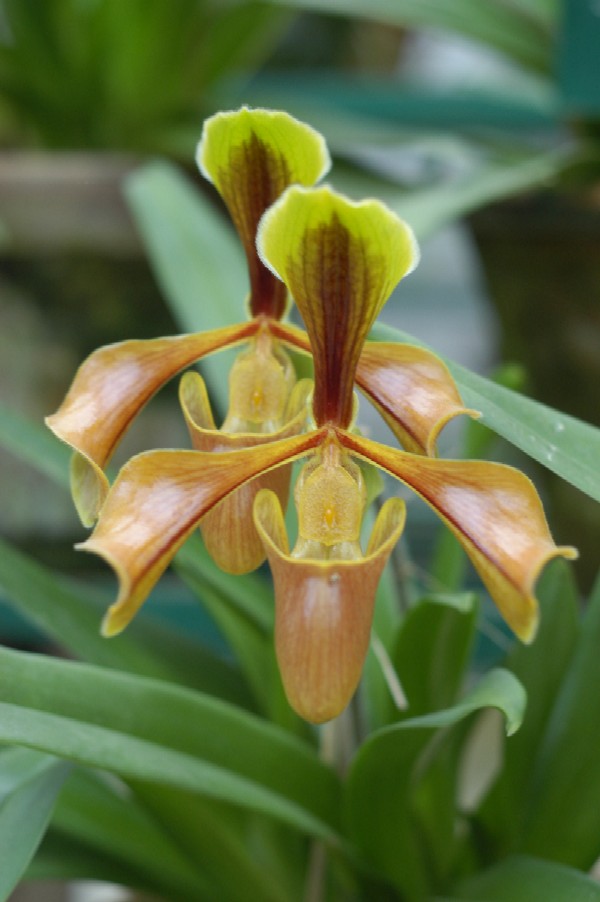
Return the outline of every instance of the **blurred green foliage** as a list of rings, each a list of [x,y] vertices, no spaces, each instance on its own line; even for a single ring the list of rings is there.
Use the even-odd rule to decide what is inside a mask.
[[[0,97],[4,107],[4,140],[24,141],[50,148],[97,148],[117,150],[173,151],[179,133],[193,127],[195,134],[206,110],[206,91],[225,72],[259,64],[281,34],[291,16],[285,11],[276,12],[268,4],[243,0],[76,0],[2,0],[0,7]]]

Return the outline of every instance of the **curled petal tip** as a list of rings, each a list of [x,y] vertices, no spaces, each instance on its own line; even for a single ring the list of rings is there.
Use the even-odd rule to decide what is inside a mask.
[[[516,598],[516,604],[512,601],[508,592],[497,599],[498,606],[508,624],[519,639],[526,644],[531,644],[535,639],[539,625],[539,603],[532,591],[523,598]],[[545,553],[540,553],[538,560],[532,566],[529,581],[532,587],[536,584],[539,577],[547,564],[556,558],[562,557],[568,560],[578,559],[578,550],[571,546],[554,546],[548,548]]]
[[[222,328],[204,333],[139,341],[126,341],[97,349],[80,366],[65,398],[57,411],[46,419],[46,424],[57,437],[76,452],[71,465],[71,483],[74,502],[84,526],[93,525],[105,500],[108,490],[108,481],[103,471],[117,445],[133,420],[146,403],[164,383],[182,369],[209,353],[238,343],[256,332],[259,324],[252,322]]]
[[[119,581],[119,595],[108,616],[105,628],[112,634],[125,627],[139,609],[179,549],[207,513],[231,493],[253,478],[288,463],[312,450],[323,437],[319,432],[280,440],[254,448],[243,448],[234,452],[203,453],[195,451],[150,451],[132,458],[122,469],[108,495],[93,533],[79,548],[99,555],[112,567]]]
[[[440,434],[446,425],[452,420],[459,416],[467,416],[475,420],[480,419],[482,415],[479,411],[458,405],[452,407],[433,424],[425,445],[425,452],[428,457],[435,457],[437,454],[437,442]]]
[[[65,418],[59,412],[44,418],[45,425],[61,440],[75,449],[70,459],[70,483],[72,499],[81,522],[84,527],[92,527],[97,519],[101,507],[109,490],[109,482],[103,470],[87,452],[77,450],[77,444],[73,441],[73,437],[65,427]]]
[[[102,620],[100,628],[101,635],[106,638],[111,638],[121,633],[129,624],[140,607],[145,597],[140,598],[139,592],[132,594],[130,590],[130,579],[126,570],[121,563],[111,552],[109,547],[103,543],[102,539],[95,539],[93,534],[87,540],[75,545],[76,550],[98,555],[115,571],[119,584],[119,590],[117,599],[107,610]]]
[[[465,407],[450,372],[442,360],[429,350],[404,343],[378,342],[368,341],[362,350],[357,369],[357,383],[362,392],[372,401],[400,442],[404,449],[413,453],[434,457],[436,453],[436,443],[441,431],[449,421],[462,414],[478,418],[480,413]]]
[[[102,620],[100,632],[104,638],[112,638],[120,634],[124,629],[128,623],[119,624],[113,615],[110,608]]]
[[[556,546],[549,531],[540,499],[531,481],[522,473],[506,465],[477,461],[450,461],[421,457],[382,446],[367,439],[347,433],[339,433],[345,446],[391,473],[419,494],[443,520],[462,545],[507,624],[522,641],[531,642],[535,635],[538,619],[538,604],[534,594],[535,583],[544,566],[558,555],[572,560],[577,554],[574,548]]]

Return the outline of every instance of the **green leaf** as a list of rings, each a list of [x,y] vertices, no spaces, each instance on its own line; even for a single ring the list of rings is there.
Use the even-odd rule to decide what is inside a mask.
[[[130,869],[127,885],[135,887],[151,887],[171,897],[175,894],[180,898],[195,897],[203,882],[198,871],[178,848],[168,834],[157,825],[127,788],[106,776],[78,768],[73,771],[64,787],[52,820],[53,830],[58,831],[68,847],[68,840],[83,843],[89,849]]]
[[[309,747],[283,731],[224,702],[159,681],[117,673],[85,665],[0,649],[0,698],[4,702],[0,726],[0,741],[21,743],[95,767],[111,770],[131,780],[155,783],[197,793],[275,817],[300,830],[329,839],[335,838],[339,788],[336,778]]]
[[[401,720],[433,711],[439,711],[455,703],[462,686],[473,643],[478,614],[477,598],[473,593],[457,594],[431,594],[417,602],[407,613],[397,637],[393,658],[409,703],[408,711],[402,713]],[[454,730],[437,747],[434,754],[420,773],[420,779],[414,786],[415,829],[430,849],[432,873],[448,872],[457,842],[455,800],[457,792],[457,763],[461,748],[462,731]]]
[[[466,406],[482,411],[481,423],[503,437],[537,461],[596,500],[600,501],[600,429],[534,401],[480,376],[449,360],[445,360],[455,379]],[[428,346],[405,333],[387,326],[375,325],[371,337],[377,340],[403,341],[423,347]]]
[[[287,891],[290,863],[285,860],[280,861],[280,873],[276,873],[270,861],[266,860],[264,842],[254,848],[248,841],[249,832],[257,827],[255,823],[248,824],[248,818],[235,818],[236,811],[210,800],[162,786],[135,784],[134,789],[152,815],[177,842],[179,846],[195,864],[212,887],[212,898],[243,902],[250,898],[262,902],[282,902],[298,896]],[[281,824],[275,826],[281,833]]]
[[[528,805],[523,834],[523,851],[555,860],[587,870],[594,864],[600,854],[600,773],[598,767],[598,749],[600,745],[600,711],[597,701],[598,687],[600,680],[600,581],[599,577],[582,622],[580,636],[569,669],[562,681],[540,748],[538,759],[531,778]]]
[[[570,157],[570,150],[561,149],[544,153],[537,152],[505,160],[492,159],[475,166],[466,174],[437,184],[433,187],[407,193],[386,196],[386,200],[395,212],[410,223],[417,236],[421,240],[433,234],[445,225],[492,202],[544,185],[556,178],[565,167]]]
[[[231,599],[205,582],[201,575],[185,566],[177,567],[182,578],[214,621],[230,647],[243,672],[262,711],[268,711],[269,685],[269,669],[267,665],[268,656],[272,646],[272,641],[268,639],[253,620],[231,603]]]
[[[37,853],[24,877],[25,881],[56,880],[68,881],[77,880],[93,880],[116,883],[151,893],[156,893],[156,886],[151,885],[129,865],[120,860],[116,860],[107,853],[99,852],[74,838],[64,835],[50,827]],[[172,890],[172,902],[187,902],[191,898],[198,902],[212,902],[213,896],[209,887],[203,896],[197,887],[195,895],[190,896],[189,890],[183,897]]]
[[[430,743],[440,729],[454,726],[476,711],[488,707],[497,708],[505,714],[507,733],[514,733],[522,720],[525,704],[525,693],[517,679],[507,671],[498,669],[489,672],[459,703],[450,708],[403,721],[374,733],[360,748],[351,766],[347,787],[347,808],[350,834],[370,865],[394,883],[411,901],[426,898],[430,873],[411,813],[411,803],[418,766],[431,748]]]
[[[155,162],[134,173],[126,182],[126,196],[148,251],[149,259],[175,318],[186,332],[206,331],[245,319],[244,301],[249,289],[241,245],[234,232],[216,213],[214,207],[200,191],[195,191],[178,170],[169,163]],[[220,410],[226,411],[228,403],[228,376],[232,360],[231,352],[224,352],[212,358],[207,358],[202,364]]]
[[[600,884],[584,873],[555,863],[523,856],[515,856],[505,860],[486,871],[468,880],[464,885],[454,892],[456,898],[490,902],[562,902],[597,902],[600,898]]]
[[[9,749],[0,753],[0,848],[2,852],[2,866],[0,870],[0,900],[7,900],[22,876],[34,854],[47,828],[57,796],[70,769],[67,763],[27,749]]]
[[[504,764],[498,779],[477,814],[477,822],[484,826],[488,844],[493,843],[497,855],[520,851],[526,838],[528,802],[545,732],[580,638],[579,600],[572,570],[564,561],[558,560],[551,563],[540,579],[538,594],[540,602],[540,627],[534,643],[529,646],[516,643],[505,664],[518,678],[526,690],[528,699],[527,715],[520,730],[506,745],[504,752]]]
[[[106,602],[88,587],[77,587],[29,558],[0,539],[0,586],[6,599],[22,614],[62,646],[86,660],[107,666],[182,683],[246,705],[250,700],[248,692],[235,669],[203,645],[179,637],[167,628],[138,623],[128,632],[110,641],[100,636],[99,627]]]
[[[494,0],[484,4],[475,0],[453,0],[452,4],[444,0],[430,0],[426,4],[419,0],[372,0],[367,6],[360,0],[270,0],[275,5],[352,17],[365,18],[401,27],[448,29],[492,47],[506,54],[518,62],[537,70],[548,70],[551,64],[551,41],[542,21],[537,21],[533,16],[521,14],[514,4],[505,4]]]
[[[261,868],[248,846],[247,839],[231,817],[223,819],[219,808],[214,803],[163,787],[134,784],[134,793],[104,775],[76,769],[66,784],[52,821],[53,827],[63,838],[68,849],[68,840],[80,843],[111,861],[129,869],[126,885],[160,892],[167,899],[225,898],[242,902],[249,896],[253,899],[283,902],[285,898],[270,874]]]
[[[58,484],[69,490],[69,465],[71,453],[67,446],[57,440],[48,429],[25,418],[0,403],[0,444],[20,459],[27,462]]]
[[[256,782],[240,777],[224,768],[208,763],[190,755],[174,751],[158,743],[136,739],[114,730],[80,722],[64,717],[0,702],[0,741],[14,743],[49,752],[87,766],[98,767],[118,774],[127,779],[174,787],[186,792],[197,793],[269,815],[301,831],[329,841],[336,841],[335,831],[300,804],[296,804]]]
[[[217,567],[209,556],[200,537],[197,533],[182,547],[175,560],[175,568],[209,614],[228,643],[260,706],[260,710],[271,720],[300,734],[305,733],[305,724],[295,715],[286,699],[275,657],[273,640],[274,608],[272,584],[257,574],[247,574],[243,577],[226,574]]]
[[[204,583],[229,600],[232,606],[251,621],[263,635],[271,636],[274,622],[274,610],[272,586],[269,581],[257,573],[246,574],[242,577],[226,573],[217,566],[207,552],[199,533],[194,533],[176,556],[176,568],[180,573],[196,578],[198,585]]]
[[[408,713],[411,717],[428,712],[440,710],[454,703],[459,690],[472,646],[478,611],[477,598],[472,593],[453,594],[433,594],[426,596],[411,608],[404,619],[395,644],[393,659],[409,703]]]

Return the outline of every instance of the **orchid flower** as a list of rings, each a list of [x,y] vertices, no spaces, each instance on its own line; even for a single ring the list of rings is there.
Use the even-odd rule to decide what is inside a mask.
[[[72,495],[84,525],[93,525],[107,493],[108,483],[104,469],[122,435],[145,403],[168,379],[209,353],[245,342],[230,372],[230,408],[220,430],[215,425],[204,383],[197,371],[186,372],[180,386],[180,399],[194,448],[201,450],[221,450],[257,446],[273,438],[297,434],[304,426],[306,385],[297,385],[291,361],[271,327],[287,312],[287,288],[260,262],[255,245],[256,228],[264,211],[292,183],[312,185],[328,170],[331,161],[323,138],[310,127],[281,112],[243,109],[236,112],[218,114],[206,121],[197,152],[197,162],[204,176],[216,186],[225,202],[244,247],[249,273],[248,322],[204,333],[145,341],[129,341],[99,349],[83,363],[61,408],[46,421],[56,434],[74,448],[71,471]],[[289,491],[290,467],[259,479],[254,486],[241,489],[204,520],[203,531],[208,550],[222,567],[236,574],[252,570],[264,560],[264,550],[252,523],[252,504],[259,487],[269,485],[285,505]]]
[[[98,349],[82,364],[60,409],[46,420],[52,430],[75,450],[70,468],[73,500],[84,525],[93,526],[110,487],[104,470],[121,438],[143,406],[165,382],[206,355],[227,347],[245,344],[231,369],[229,411],[220,428],[216,428],[204,382],[196,371],[185,372],[180,385],[180,398],[194,449],[202,451],[222,451],[254,447],[299,433],[304,425],[307,382],[298,383],[285,345],[309,354],[310,342],[303,331],[282,321],[288,306],[288,288],[260,261],[255,244],[257,226],[261,216],[289,184],[312,185],[328,170],[331,161],[323,138],[310,127],[281,112],[245,109],[218,114],[206,121],[196,157],[200,170],[222,195],[245,249],[249,274],[248,321],[208,332],[144,341],[127,341]],[[448,371],[432,353],[405,345],[371,343],[362,355],[356,375],[358,385],[381,411],[406,449],[434,455],[436,437],[447,420],[466,411]],[[208,550],[222,568],[236,574],[252,570],[264,560],[264,548],[252,521],[252,503],[261,486],[273,489],[285,507],[289,490],[290,468],[283,467],[238,490],[204,518],[201,527]]]
[[[285,283],[304,320],[315,363],[311,429],[300,434],[233,451],[149,451],[130,460],[121,471],[104,504],[95,531],[81,547],[100,555],[117,571],[120,593],[104,619],[103,632],[112,636],[127,625],[186,538],[218,503],[246,482],[302,457],[307,457],[294,490],[299,523],[297,544],[290,553],[279,497],[267,487],[257,492],[253,517],[274,574],[276,651],[287,697],[297,712],[311,722],[323,722],[341,713],[355,691],[368,648],[376,586],[385,563],[406,519],[403,501],[391,497],[380,511],[364,554],[359,541],[366,497],[360,466],[365,460],[395,477],[423,499],[457,537],[510,627],[524,642],[533,639],[539,614],[533,585],[546,562],[557,555],[573,558],[575,550],[554,545],[536,489],[525,475],[508,466],[481,461],[443,460],[385,446],[357,434],[355,386],[365,359],[379,361],[379,351],[365,358],[364,344],[368,331],[395,286],[417,264],[418,250],[410,228],[376,200],[354,203],[326,188],[292,187],[266,212],[259,227],[257,245],[261,260]],[[385,416],[405,423],[405,396],[393,398],[388,386]]]

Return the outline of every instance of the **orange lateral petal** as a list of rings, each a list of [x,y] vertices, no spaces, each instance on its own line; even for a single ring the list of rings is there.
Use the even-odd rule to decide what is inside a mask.
[[[480,461],[445,461],[421,457],[386,447],[358,436],[340,432],[339,437],[342,445],[359,456],[374,463],[409,486],[431,506],[460,541],[506,621],[519,638],[528,643],[534,638],[538,622],[538,604],[533,593],[536,580],[544,565],[557,555],[573,559],[578,555],[574,548],[556,546],[549,531],[540,499],[531,481],[519,471],[505,465]]]
[[[252,510],[255,496],[261,487],[274,490],[284,509],[287,504],[292,465],[282,465],[242,486],[223,500],[202,519],[200,527],[207,550],[219,567],[229,573],[242,574],[256,569],[265,559],[264,548],[253,523]],[[180,399],[194,448],[198,451],[220,452],[254,447],[299,434],[306,424],[307,396],[312,386],[308,380],[298,383],[292,394],[285,426],[273,433],[228,433],[219,431],[215,427],[204,381],[198,373],[191,371],[183,375],[180,385]]]
[[[405,505],[398,499],[388,500],[379,513],[365,558],[356,561],[299,559],[290,556],[281,507],[273,493],[262,490],[257,496],[254,509],[255,523],[264,543],[274,580],[276,609],[275,632],[276,652],[286,694],[291,705],[300,716],[313,723],[322,723],[340,714],[348,704],[357,687],[369,645],[376,589],[383,569],[404,525]]]
[[[430,351],[406,344],[380,342],[366,342],[358,364],[356,379],[357,385],[374,404],[406,450],[416,453],[435,456],[437,438],[444,425],[451,419],[460,414],[468,414],[477,418],[479,413],[468,409],[464,406],[450,372],[441,360]]]
[[[229,493],[259,474],[302,455],[319,443],[322,434],[315,432],[254,448],[222,453],[205,453],[194,451],[150,451],[131,459],[121,470],[103,505],[96,527],[89,539],[77,547],[99,554],[116,570],[120,585],[118,598],[108,611],[103,624],[103,633],[107,636],[115,635],[128,624],[187,537],[198,524],[201,518]]]
[[[255,321],[203,333],[148,340],[128,341],[103,347],[92,353],[80,367],[64,400],[57,412],[46,419],[46,423],[53,432],[77,452],[71,471],[73,497],[83,524],[92,526],[108,490],[108,482],[102,470],[110,458],[115,447],[134,418],[158,389],[179,371],[209,353],[240,342],[254,334],[259,326]]]

